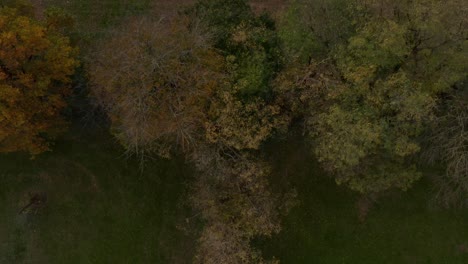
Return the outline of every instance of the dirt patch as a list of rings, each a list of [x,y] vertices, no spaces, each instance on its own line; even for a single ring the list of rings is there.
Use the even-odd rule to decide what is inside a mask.
[[[457,252],[463,254],[468,254],[468,244],[464,243],[463,243],[457,246]]]
[[[377,200],[377,195],[375,194],[371,194],[367,195],[364,195],[359,198],[356,203],[356,207],[358,216],[358,219],[360,223],[364,223],[366,220],[370,211],[371,211],[375,204]]]

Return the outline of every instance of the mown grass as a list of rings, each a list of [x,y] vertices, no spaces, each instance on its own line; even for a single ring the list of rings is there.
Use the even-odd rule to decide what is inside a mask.
[[[297,189],[300,204],[292,209],[289,215],[285,217],[283,228],[280,234],[260,243],[268,256],[275,256],[285,263],[305,263],[336,264],[341,263],[358,264],[375,263],[402,264],[406,263],[411,264],[423,263],[428,264],[457,264],[468,263],[468,253],[460,249],[462,245],[468,245],[468,210],[442,210],[431,203],[432,196],[431,185],[427,179],[417,183],[414,187],[406,192],[394,191],[379,198],[363,223],[358,220],[358,211],[356,207],[357,195],[343,187],[337,186],[334,181],[323,173],[305,146],[299,141],[290,141],[270,146],[270,151],[276,174],[275,183],[280,186],[290,186]]]
[[[30,160],[28,156],[16,155],[0,155],[0,198],[0,263],[188,263],[191,257],[193,239],[177,228],[184,215],[183,199],[186,180],[191,174],[189,169],[179,160],[156,160],[148,163],[144,171],[140,171],[138,161],[122,157],[123,150],[107,137],[68,140],[57,143],[54,151]],[[30,192],[40,192],[47,193],[47,200],[44,206],[24,214],[18,215],[20,208],[28,202]]]
[[[192,172],[179,160],[157,160],[150,162],[141,174],[137,161],[122,156],[123,150],[105,134],[100,136],[70,137],[57,143],[53,151],[32,160],[23,155],[1,155],[0,163],[0,263],[189,263],[192,258],[195,238],[177,229],[177,225],[183,222],[185,211],[180,205],[183,200],[185,184]],[[359,221],[355,204],[357,195],[344,188],[338,186],[320,170],[300,141],[289,140],[269,146],[270,157],[275,165],[276,178],[273,183],[274,189],[296,187],[299,203],[285,218],[282,232],[273,238],[259,242],[267,256],[275,256],[285,263],[437,263],[458,264],[467,263],[468,255],[459,250],[459,246],[468,243],[468,212],[438,209],[430,205],[430,184],[423,181],[407,192],[392,192],[380,198],[363,223]],[[47,203],[34,214],[18,215],[18,210],[27,202],[28,192],[43,191],[48,195]]]

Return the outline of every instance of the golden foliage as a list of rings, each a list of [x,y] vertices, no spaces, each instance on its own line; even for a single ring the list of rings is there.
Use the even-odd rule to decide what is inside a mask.
[[[34,155],[47,150],[48,146],[45,135],[49,137],[54,135],[65,122],[59,114],[66,105],[64,97],[70,93],[69,85],[71,76],[78,63],[75,58],[76,50],[70,46],[69,39],[49,30],[30,18],[21,15],[14,9],[2,8],[0,12],[0,152],[28,151]]]
[[[275,129],[285,128],[289,122],[287,116],[281,114],[279,106],[272,104],[267,104],[264,100],[257,98],[248,102],[244,102],[237,98],[232,92],[226,91],[221,91],[211,105],[210,119],[206,123],[206,135],[208,142],[215,143],[220,143],[238,150],[247,149],[258,149],[261,143],[271,136]]]
[[[264,263],[260,253],[251,247],[250,243],[251,239],[257,236],[270,236],[280,231],[280,226],[278,204],[278,197],[270,192],[267,179],[270,172],[268,165],[255,159],[251,156],[221,147],[217,149],[212,146],[202,146],[193,153],[192,159],[200,173],[199,174],[193,187],[194,191],[191,200],[195,209],[200,211],[205,222],[204,228],[200,236],[195,263]]]

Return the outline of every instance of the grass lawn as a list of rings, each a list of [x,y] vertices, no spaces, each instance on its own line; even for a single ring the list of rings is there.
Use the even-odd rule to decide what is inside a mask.
[[[271,146],[272,159],[276,167],[276,181],[281,186],[291,185],[296,188],[300,204],[291,210],[290,214],[285,218],[282,232],[271,240],[261,241],[266,255],[278,257],[282,263],[304,263],[337,264],[346,263],[373,264],[377,263],[400,264],[406,263],[411,264],[461,264],[468,263],[468,252],[461,250],[462,245],[468,246],[468,210],[456,211],[442,210],[430,205],[431,193],[429,183],[423,180],[406,192],[396,191],[381,197],[369,213],[364,223],[359,222],[356,204],[358,196],[345,188],[336,185],[333,180],[322,173],[307,150],[301,142],[282,144]]]
[[[0,221],[0,263],[37,263],[41,264],[94,263],[189,263],[193,255],[195,237],[180,230],[176,227],[183,224],[186,210],[182,206],[186,188],[191,172],[180,160],[157,160],[150,162],[142,173],[138,169],[137,161],[122,157],[122,149],[106,135],[68,138],[57,143],[53,151],[32,160],[22,155],[0,155]],[[282,232],[270,240],[258,241],[267,256],[275,256],[285,263],[437,263],[458,264],[467,263],[468,255],[459,250],[460,245],[468,243],[468,211],[448,211],[431,208],[428,202],[428,186],[423,181],[407,193],[397,192],[382,197],[369,214],[364,223],[359,222],[355,205],[356,195],[344,188],[337,187],[335,183],[320,172],[313,160],[299,142],[289,141],[270,145],[271,157],[275,165],[276,176],[273,188],[297,188],[300,202],[285,218]],[[30,192],[46,192],[48,200],[43,207],[18,216],[18,210],[28,202]]]
[[[157,160],[149,163],[142,174],[136,161],[122,157],[123,150],[110,141],[108,137],[58,142],[53,152],[41,156],[31,161],[28,156],[14,155],[0,155],[0,252],[0,263],[187,263],[191,259],[194,240],[181,231],[177,227],[184,215],[184,208],[180,205],[190,171],[178,160]],[[44,192],[48,196],[44,206],[19,215],[18,211],[29,201],[29,192]]]

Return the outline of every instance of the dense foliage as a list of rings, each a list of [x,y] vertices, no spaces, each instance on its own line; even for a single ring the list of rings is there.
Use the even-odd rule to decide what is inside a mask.
[[[338,183],[347,183],[351,188],[361,192],[378,192],[394,187],[405,189],[421,176],[414,162],[414,155],[420,152],[421,146],[419,138],[432,119],[435,107],[442,93],[450,93],[455,85],[466,78],[466,10],[460,10],[461,2],[421,1],[398,2],[366,1],[352,1],[345,4],[332,1],[326,4],[322,1],[296,1],[295,5],[302,13],[313,14],[320,8],[331,14],[338,14],[344,19],[350,16],[353,18],[350,28],[342,27],[337,31],[335,21],[319,16],[310,19],[306,14],[303,18],[285,22],[286,28],[293,26],[297,29],[287,41],[291,41],[290,49],[299,61],[307,55],[309,64],[324,64],[334,69],[334,82],[325,88],[324,94],[309,104],[311,114],[305,114],[311,134],[316,142],[314,151],[326,169],[336,176]],[[320,31],[316,30],[318,24],[324,25]],[[331,39],[329,31],[337,33]],[[317,104],[323,105],[323,109],[317,109]],[[308,40],[299,45],[302,39]]]
[[[14,9],[6,8],[0,8],[0,152],[27,151],[34,155],[48,150],[48,139],[54,136],[62,129],[65,122],[61,115],[61,111],[66,107],[65,97],[70,93],[70,77],[78,63],[75,58],[76,50],[70,46],[69,40],[57,32],[52,24],[44,25]]]
[[[209,106],[209,100],[218,86],[223,85],[224,65],[222,58],[208,43],[202,28],[195,26],[191,27],[182,19],[176,21],[152,20],[144,19],[129,22],[113,34],[98,47],[89,64],[89,75],[93,85],[91,94],[98,105],[108,113],[111,120],[113,133],[126,148],[133,153],[142,154],[146,152],[154,152],[167,157],[176,144],[186,150],[200,139],[200,130],[207,121],[207,110]]]

